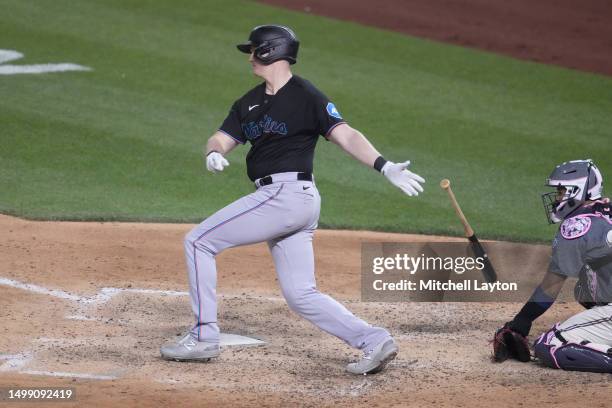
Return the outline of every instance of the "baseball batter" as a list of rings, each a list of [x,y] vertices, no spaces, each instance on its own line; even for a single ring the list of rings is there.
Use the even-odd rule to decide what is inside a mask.
[[[556,167],[546,184],[556,190],[542,196],[550,223],[561,223],[553,243],[552,256],[548,272],[529,300],[515,317],[498,330],[494,338],[494,359],[500,362],[510,357],[524,362],[530,361],[531,357],[526,338],[531,328],[532,322],[544,313],[553,304],[567,277],[579,278],[573,294],[586,310],[556,325],[538,338],[534,345],[536,359],[548,367],[570,370],[612,373],[612,221],[610,199],[601,197],[603,180],[601,173],[591,160],[577,160],[564,163]]]
[[[348,371],[355,374],[376,373],[397,355],[398,348],[387,329],[372,326],[355,316],[338,302],[316,289],[312,240],[318,221],[321,201],[312,172],[315,146],[320,135],[336,144],[360,162],[379,171],[393,184],[412,197],[422,191],[423,178],[407,170],[409,162],[395,163],[385,160],[362,134],[348,125],[334,104],[310,82],[291,73],[290,65],[296,63],[299,43],[292,30],[284,26],[266,25],[253,29],[247,42],[237,46],[239,50],[250,55],[249,59],[254,74],[264,80],[234,103],[219,130],[209,138],[206,149],[207,169],[213,172],[221,172],[229,163],[224,156],[237,146],[248,142],[251,146],[246,158],[248,176],[255,183],[256,191],[230,204],[209,217],[186,235],[185,251],[188,270],[191,302],[196,321],[191,331],[177,343],[162,347],[162,358],[179,361],[192,360],[205,361],[220,355],[216,294],[217,272],[214,257],[227,248],[266,241],[272,254],[282,293],[291,309],[321,329],[363,351],[363,358],[347,366]]]

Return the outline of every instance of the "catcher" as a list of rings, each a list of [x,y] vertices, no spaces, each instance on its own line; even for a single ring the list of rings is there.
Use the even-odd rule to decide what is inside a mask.
[[[501,362],[509,358],[528,363],[531,359],[527,338],[533,322],[550,308],[568,277],[578,277],[574,291],[575,299],[587,309],[556,325],[540,336],[534,344],[535,358],[545,366],[567,370],[612,373],[612,224],[610,200],[602,197],[602,174],[591,160],[577,160],[564,163],[556,167],[545,184],[557,190],[542,196],[549,223],[562,223],[552,245],[552,256],[547,273],[528,301],[514,318],[495,333],[493,361]]]

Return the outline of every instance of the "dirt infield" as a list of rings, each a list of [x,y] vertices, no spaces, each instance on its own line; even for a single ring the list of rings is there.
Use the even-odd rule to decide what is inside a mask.
[[[383,375],[356,377],[345,374],[344,364],[359,355],[340,341],[320,331],[290,312],[280,294],[266,246],[258,245],[229,250],[219,256],[219,321],[223,331],[260,338],[268,343],[262,347],[227,347],[219,359],[209,364],[165,362],[159,358],[159,346],[183,332],[191,322],[181,242],[190,225],[32,222],[0,215],[0,333],[0,386],[75,386],[79,405],[111,406],[116,404],[202,406],[239,405],[367,406],[521,406],[552,404],[562,407],[582,405],[605,407],[610,394],[610,375],[562,372],[514,362],[498,365],[490,363],[488,339],[493,329],[516,313],[518,304],[432,303],[363,303],[359,301],[359,254],[361,241],[385,241],[408,242],[447,238],[364,232],[318,231],[315,238],[317,274],[320,289],[338,298],[357,314],[371,322],[389,328],[399,341],[400,354]],[[534,333],[580,309],[576,304],[557,304],[534,326]]]
[[[486,50],[522,59],[567,67],[612,76],[612,6],[608,0],[585,0],[578,2],[571,0],[515,0],[511,1],[495,0],[379,0],[375,2],[363,0],[263,0],[262,2],[297,10],[362,23],[433,40]]]

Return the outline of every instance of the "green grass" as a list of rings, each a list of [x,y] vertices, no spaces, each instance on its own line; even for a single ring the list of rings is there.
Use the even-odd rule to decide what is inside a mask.
[[[348,23],[237,1],[39,1],[33,2],[0,0],[0,48],[19,50],[27,56],[13,64],[69,62],[90,66],[94,71],[31,75],[0,76],[0,212],[31,218],[56,219],[173,221],[196,222],[253,189],[245,173],[245,146],[229,154],[231,165],[221,176],[205,173],[201,152],[206,139],[221,123],[233,101],[257,83],[244,56],[234,48],[257,23],[278,22],[294,27],[303,45],[294,72],[311,80],[332,99],[348,122],[365,133],[387,158],[397,161],[411,159],[414,171],[428,179],[424,195],[409,199],[373,171],[358,164],[330,143],[320,140],[315,161],[316,180],[324,200],[320,225],[326,227],[451,234],[460,234],[460,227],[438,183],[441,178],[450,177],[464,211],[482,237],[532,241],[549,241],[555,230],[546,224],[540,200],[543,182],[556,163],[570,159],[592,157],[606,176],[611,177],[612,82],[611,78],[515,60],[478,51],[449,46]]]

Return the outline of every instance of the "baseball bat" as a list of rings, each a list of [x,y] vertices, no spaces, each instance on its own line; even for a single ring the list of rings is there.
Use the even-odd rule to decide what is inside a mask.
[[[440,181],[440,187],[447,192],[451,201],[452,205],[464,228],[465,235],[469,241],[475,256],[483,259],[484,267],[482,271],[485,281],[491,283],[497,281],[497,275],[486,252],[479,241],[475,233],[461,209],[451,188],[450,182],[447,178]]]

